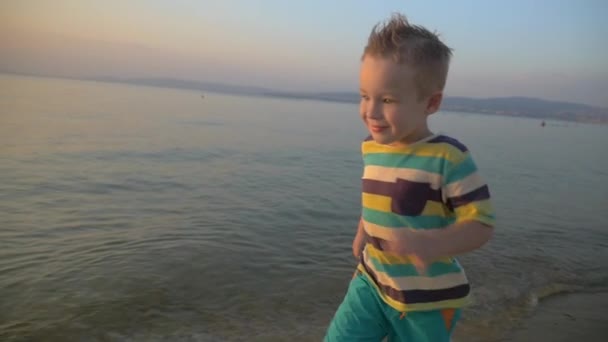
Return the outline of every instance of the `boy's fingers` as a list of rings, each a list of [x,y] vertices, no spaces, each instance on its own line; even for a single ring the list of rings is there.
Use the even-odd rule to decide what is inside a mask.
[[[420,273],[422,275],[426,275],[427,271],[427,265],[422,259],[415,255],[411,255],[409,256],[411,261],[416,268],[419,274]]]
[[[402,255],[407,254],[407,245],[406,245],[402,243],[390,242],[385,240],[381,240],[379,239],[380,246],[383,251],[388,252],[395,255]]]

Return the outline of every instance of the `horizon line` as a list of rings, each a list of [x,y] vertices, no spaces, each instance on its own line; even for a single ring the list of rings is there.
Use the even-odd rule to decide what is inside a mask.
[[[305,91],[284,91],[274,88],[270,88],[263,86],[244,84],[224,83],[220,81],[205,81],[194,79],[185,79],[176,77],[162,76],[133,77],[101,76],[73,76],[48,73],[35,73],[0,69],[0,74],[7,74],[21,76],[60,79],[82,81],[89,81],[107,83],[146,86],[158,88],[201,90],[193,87],[146,84],[128,81],[149,80],[162,80],[199,83],[209,85],[225,87],[243,88],[250,88],[252,91],[248,93],[236,91],[232,91],[241,95],[271,96],[274,94],[257,93],[253,93],[254,89],[258,91],[275,92],[275,95],[319,95],[341,93],[351,93],[356,94],[358,91],[345,89],[319,92]],[[478,96],[450,95],[446,94],[445,98],[464,98],[478,100],[517,98],[539,100],[556,103],[572,104],[585,106],[596,109],[604,110],[608,111],[608,107],[599,106],[587,103],[568,101],[559,101],[535,96],[515,95],[504,96],[482,97]],[[225,93],[231,92],[213,91],[205,90],[210,92]]]

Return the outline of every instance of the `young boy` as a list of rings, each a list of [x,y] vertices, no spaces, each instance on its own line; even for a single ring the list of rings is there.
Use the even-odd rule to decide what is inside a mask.
[[[433,134],[428,127],[427,118],[439,109],[447,76],[451,50],[433,33],[422,27],[409,24],[404,16],[395,14],[388,22],[373,28],[363,54],[360,72],[360,114],[371,135],[362,144],[364,171],[362,182],[362,215],[353,245],[353,252],[360,260],[355,276],[327,331],[325,341],[380,341],[386,337],[390,341],[438,342],[449,341],[462,306],[466,305],[470,288],[462,267],[453,257],[479,248],[492,237],[494,218],[488,187],[481,178],[470,154],[464,145],[449,136]]]

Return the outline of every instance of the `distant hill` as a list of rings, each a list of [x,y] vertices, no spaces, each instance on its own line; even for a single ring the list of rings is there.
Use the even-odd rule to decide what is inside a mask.
[[[537,98],[519,97],[484,98],[479,99],[466,97],[445,97],[441,109],[445,111],[477,113],[492,115],[496,115],[526,117],[542,119],[551,119],[580,122],[608,124],[608,108],[600,108],[582,104],[566,102],[542,100]],[[298,93],[275,92],[266,92],[264,95],[279,97],[301,99],[309,99],[353,103],[358,103],[360,98],[359,94],[351,92]]]
[[[543,100],[538,98],[518,97],[483,98],[455,97],[445,97],[441,109],[447,111],[478,113],[490,115],[498,115],[561,120],[579,122],[608,124],[608,108],[601,108],[575,103]],[[358,103],[360,98],[359,94],[354,92],[318,92],[314,93],[302,92],[283,92],[261,87],[254,87],[166,78],[122,78],[105,77],[93,79],[99,81],[104,81],[163,87],[180,88],[240,95],[277,97],[282,98],[315,100],[350,103]]]
[[[447,97],[442,106],[443,110],[471,112],[495,115],[502,115],[528,117],[542,119],[554,119],[570,121],[608,124],[608,108],[600,108],[587,105],[567,102],[542,100],[542,99],[523,97],[509,97],[477,99],[462,97]]]
[[[160,87],[176,88],[223,93],[245,95],[261,95],[266,92],[271,92],[272,90],[266,88],[258,87],[242,86],[226,84],[210,82],[206,82],[168,78],[127,78],[105,77],[97,77],[90,80],[109,82],[122,83]]]

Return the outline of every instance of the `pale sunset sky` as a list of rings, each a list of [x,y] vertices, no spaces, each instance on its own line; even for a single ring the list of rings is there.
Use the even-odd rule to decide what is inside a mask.
[[[357,91],[359,59],[371,27],[396,11],[406,14],[410,21],[440,33],[446,44],[455,50],[446,92],[448,96],[528,96],[608,107],[608,0],[514,0],[508,1],[458,0],[316,0],[300,1],[278,0],[150,0],[146,1],[78,0],[5,0],[0,2],[0,71],[70,77],[166,77],[262,87],[293,91]]]

